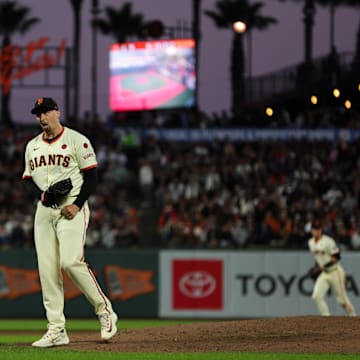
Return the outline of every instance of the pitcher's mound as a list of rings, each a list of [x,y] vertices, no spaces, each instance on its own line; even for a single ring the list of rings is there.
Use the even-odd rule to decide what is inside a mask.
[[[293,317],[266,319],[215,321],[205,321],[192,324],[181,324],[159,327],[136,329],[121,329],[109,343],[100,342],[98,332],[68,332],[70,339],[70,344],[61,348],[93,351],[114,352],[276,352],[299,353],[360,353],[360,320],[356,317],[346,317],[334,316],[328,317],[311,316]]]

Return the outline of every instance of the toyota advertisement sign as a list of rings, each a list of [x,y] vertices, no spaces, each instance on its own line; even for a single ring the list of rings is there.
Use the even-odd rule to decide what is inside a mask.
[[[222,259],[207,259],[201,260],[176,259],[172,261],[172,309],[177,310],[223,310],[223,263]]]
[[[196,252],[188,251],[174,251],[170,250],[160,252],[159,287],[159,315],[165,317],[217,317],[222,318],[227,311],[227,307],[225,294],[231,290],[227,287],[231,284],[225,282],[225,273],[227,272],[226,255],[219,252],[203,251]]]
[[[235,251],[183,251],[168,250],[160,252],[159,275],[159,316],[170,318],[247,318],[289,316],[318,315],[317,309],[311,296],[314,283],[312,279],[307,276],[307,271],[313,263],[313,257],[306,251],[291,251],[287,252],[279,251],[258,252],[254,251],[239,252]],[[360,291],[360,265],[357,254],[353,252],[342,252],[342,264],[347,272],[347,279],[346,283],[348,294],[353,304],[359,303]],[[338,305],[333,295],[329,293],[326,300],[333,315],[344,315],[343,309]]]

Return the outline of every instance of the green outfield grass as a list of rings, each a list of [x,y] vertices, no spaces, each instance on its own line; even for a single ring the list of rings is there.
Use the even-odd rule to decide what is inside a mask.
[[[45,331],[47,323],[46,320],[38,319],[0,319],[0,331],[12,331],[16,330],[23,331]],[[141,319],[123,320],[121,319],[118,323],[118,327],[121,329],[142,328],[147,327],[162,326],[176,324],[193,323],[195,320],[169,320],[147,319]],[[68,319],[66,323],[66,328],[70,331],[97,331],[99,328],[99,323],[97,319]]]
[[[163,78],[162,78],[156,74],[148,75],[150,74],[143,73],[145,74],[140,74],[130,75],[126,76],[122,81],[122,85],[125,90],[130,90],[139,93],[146,91],[152,90],[159,89],[165,86],[167,84],[166,83]],[[143,77],[148,81],[146,81],[142,83],[138,81],[139,77]]]
[[[13,331],[45,331],[46,327],[46,321],[37,319],[15,320],[0,320],[0,360],[27,360],[32,358],[38,360],[86,360],[90,360],[94,359],[99,360],[115,359],[124,360],[215,360],[233,360],[237,359],[246,360],[321,360],[360,359],[360,355],[336,354],[294,354],[272,353],[232,353],[234,352],[216,353],[107,353],[60,350],[56,348],[46,349],[36,349],[29,346],[30,343],[36,339],[37,335],[27,334],[17,334]],[[126,320],[119,321],[120,332],[123,329],[149,327],[194,322],[190,320]],[[69,331],[91,330],[98,331],[99,325],[97,320],[69,319],[67,322],[67,327]],[[7,330],[12,333],[6,334]]]
[[[187,104],[193,99],[194,95],[192,91],[187,89],[175,97],[168,101],[163,103],[162,106],[168,108],[173,107],[171,106],[177,107],[182,105],[180,104]]]

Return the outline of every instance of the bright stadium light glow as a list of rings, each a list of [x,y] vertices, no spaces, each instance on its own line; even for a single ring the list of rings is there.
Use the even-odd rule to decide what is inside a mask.
[[[233,28],[235,32],[239,33],[243,33],[245,32],[247,28],[246,24],[242,21],[237,21],[233,23]]]
[[[235,32],[240,33],[240,34],[245,32],[246,30],[246,24],[242,21],[235,21],[233,25],[233,28]]]
[[[339,98],[341,93],[340,94],[340,90],[336,88],[334,88],[333,91],[333,96],[337,98]]]
[[[270,117],[273,116],[273,109],[271,107],[267,107],[265,111],[266,115]]]
[[[312,95],[310,99],[311,103],[314,105],[316,105],[318,103],[318,99],[316,95]]]

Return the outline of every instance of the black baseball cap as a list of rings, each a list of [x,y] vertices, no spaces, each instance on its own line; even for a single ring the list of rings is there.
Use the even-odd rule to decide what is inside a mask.
[[[52,98],[46,97],[41,97],[36,100],[34,107],[31,111],[31,113],[37,115],[47,111],[54,110],[58,110],[59,108],[57,104]]]

